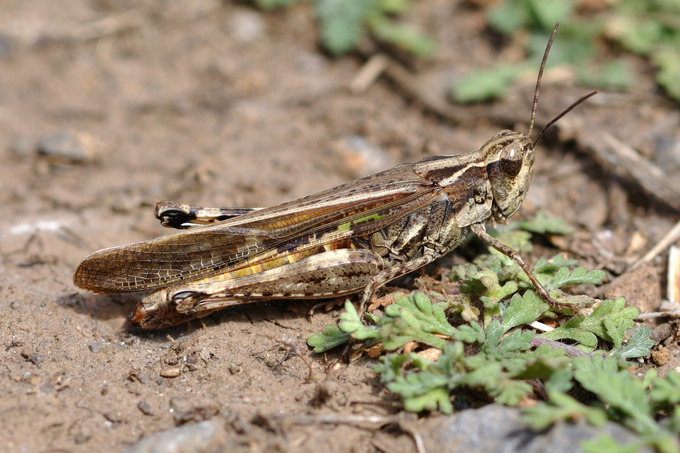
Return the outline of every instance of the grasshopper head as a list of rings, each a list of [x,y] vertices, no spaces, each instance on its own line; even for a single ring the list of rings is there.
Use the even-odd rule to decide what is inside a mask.
[[[502,130],[482,148],[489,150],[486,156],[486,168],[494,199],[493,210],[493,217],[500,222],[504,222],[517,211],[526,195],[532,178],[534,163],[534,147],[530,138],[525,134],[506,130]]]

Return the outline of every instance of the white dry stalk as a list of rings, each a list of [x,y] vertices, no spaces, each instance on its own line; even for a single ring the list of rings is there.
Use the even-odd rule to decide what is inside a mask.
[[[674,245],[669,248],[669,251],[667,281],[667,298],[671,303],[680,305],[680,248]]]

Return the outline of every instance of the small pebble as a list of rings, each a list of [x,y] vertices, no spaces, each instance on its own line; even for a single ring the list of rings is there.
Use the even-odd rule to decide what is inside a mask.
[[[151,416],[155,414],[155,412],[153,408],[149,402],[145,400],[142,400],[138,402],[137,406],[140,411],[144,414],[150,416]]]
[[[45,134],[39,139],[37,151],[39,156],[62,163],[70,163],[75,164],[88,162],[94,159],[96,154],[93,149],[91,138],[84,134],[75,134],[64,131],[54,132],[56,133]]]

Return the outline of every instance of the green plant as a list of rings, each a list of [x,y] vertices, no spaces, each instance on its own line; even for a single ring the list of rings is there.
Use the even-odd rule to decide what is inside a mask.
[[[268,9],[290,5],[294,3],[306,2],[313,3],[319,20],[321,40],[326,49],[335,54],[342,54],[355,49],[366,35],[370,35],[377,40],[399,47],[417,56],[426,56],[431,54],[434,48],[434,43],[416,28],[410,25],[396,21],[394,17],[406,14],[411,6],[413,0],[253,0],[257,6]]]
[[[560,255],[536,263],[533,271],[554,297],[572,308],[556,313],[534,292],[526,277],[512,260],[492,250],[471,263],[453,267],[450,280],[460,289],[442,294],[417,292],[395,296],[394,305],[388,305],[383,316],[368,316],[369,325],[362,321],[349,301],[338,325],[311,337],[307,342],[319,352],[338,345],[352,336],[366,345],[381,343],[386,353],[374,368],[387,388],[400,396],[406,410],[417,412],[436,410],[446,413],[453,412],[453,399],[473,392],[478,397],[515,407],[528,398],[541,399],[533,392],[538,381],[545,390],[546,400],[525,411],[525,422],[535,429],[543,429],[560,420],[585,419],[598,426],[610,419],[639,434],[639,446],[650,446],[664,452],[678,451],[674,439],[680,431],[680,375],[672,373],[662,379],[651,372],[640,378],[631,373],[636,364],[630,360],[648,355],[653,344],[648,327],[639,327],[632,331],[639,310],[625,306],[624,299],[598,301],[566,293],[563,288],[570,285],[599,284],[605,275],[599,271],[588,271]],[[533,221],[527,221],[496,231],[500,240],[526,252],[530,247],[530,231],[553,234],[568,231],[568,227],[555,219],[539,216]],[[583,444],[587,451],[621,451],[622,446],[612,439],[602,437]],[[559,325],[553,330],[537,334],[527,325],[546,317]],[[403,350],[407,343],[439,352],[433,356]],[[568,345],[557,341],[569,340]]]
[[[457,102],[466,103],[502,97],[510,84],[527,71],[534,71],[539,62],[549,35],[556,22],[561,22],[559,39],[554,43],[548,66],[569,65],[581,84],[608,89],[627,90],[635,84],[637,75],[629,64],[621,58],[621,51],[627,51],[647,59],[656,67],[656,81],[673,100],[680,101],[680,4],[675,0],[621,0],[601,5],[597,11],[580,12],[581,5],[576,0],[505,0],[491,3],[486,10],[487,20],[491,28],[506,36],[522,37],[527,57],[523,62],[500,63],[488,69],[475,71],[454,83],[451,89],[451,97]],[[313,4],[318,18],[322,43],[333,54],[343,54],[356,48],[364,37],[371,36],[375,39],[404,49],[417,56],[428,56],[434,51],[434,42],[414,26],[398,21],[395,17],[407,15],[414,0],[250,0],[260,8],[269,9],[305,2]],[[606,43],[615,44],[607,49]]]
[[[597,87],[626,90],[635,83],[636,75],[630,66],[617,56],[605,57],[604,42],[611,42],[622,49],[648,59],[657,68],[656,79],[658,84],[665,89],[671,98],[680,101],[680,3],[672,0],[620,0],[594,13],[579,14],[578,3],[573,0],[505,0],[487,8],[487,19],[491,27],[506,36],[517,36],[521,31],[528,32],[528,39],[524,39],[527,58],[524,62],[512,65],[501,64],[486,70],[476,71],[452,86],[452,97],[459,102],[471,102],[502,96],[509,85],[524,72],[536,67],[544,48],[547,37],[557,21],[561,22],[560,37],[554,44],[548,65],[566,64],[573,68],[580,83]]]
[[[586,417],[592,424],[599,426],[607,419],[613,420],[641,435],[635,445],[626,445],[627,451],[637,451],[644,446],[651,446],[662,452],[669,453],[678,451],[677,437],[680,432],[678,421],[680,417],[680,374],[671,370],[665,378],[659,378],[654,370],[650,370],[642,377],[637,377],[628,370],[621,367],[627,363],[620,361],[621,357],[584,356],[573,359],[573,372],[574,382],[598,398],[586,404],[571,397],[564,392],[548,391],[548,400],[525,410],[525,420],[533,429],[542,430],[561,420],[573,420]],[[587,442],[583,447],[589,452],[624,451],[624,447],[609,437],[602,436]],[[636,333],[636,338],[631,338],[629,346],[639,342],[640,352],[648,348],[645,337],[649,330],[641,327]]]

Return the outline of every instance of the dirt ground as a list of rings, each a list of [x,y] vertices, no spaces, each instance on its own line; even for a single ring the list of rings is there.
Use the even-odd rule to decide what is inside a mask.
[[[157,332],[140,331],[126,320],[139,295],[99,296],[74,288],[71,275],[82,258],[97,249],[167,234],[152,215],[156,201],[167,199],[210,206],[265,206],[293,199],[401,163],[433,155],[473,151],[502,127],[526,129],[535,74],[529,74],[505,101],[458,109],[469,121],[457,125],[441,118],[394,83],[381,78],[359,96],[347,89],[364,62],[357,55],[333,59],[319,49],[312,9],[305,4],[265,15],[242,3],[201,0],[175,2],[79,0],[25,2],[12,0],[0,3],[0,205],[0,338],[3,349],[0,375],[0,440],[8,451],[120,451],[151,434],[202,420],[219,419],[232,428],[233,439],[225,432],[210,447],[262,451],[376,451],[376,429],[351,425],[283,424],[277,429],[264,429],[256,422],[272,414],[396,414],[400,405],[372,374],[372,359],[360,359],[337,375],[326,376],[326,357],[312,354],[304,341],[337,319],[338,309],[307,316],[311,302],[267,302],[227,309],[196,322]],[[665,295],[665,253],[633,271],[629,268],[671,229],[678,218],[677,209],[656,198],[578,140],[580,130],[587,127],[596,138],[606,133],[632,146],[667,173],[659,178],[677,178],[680,167],[679,115],[677,107],[663,100],[650,79],[642,81],[633,94],[603,93],[575,111],[539,146],[534,180],[521,214],[528,217],[541,210],[561,217],[578,229],[573,236],[541,242],[535,251],[562,249],[588,266],[608,271],[607,295],[620,294],[644,311],[656,311]],[[413,18],[440,43],[436,58],[416,64],[417,82],[443,100],[444,81],[518,52],[515,47],[492,40],[479,10],[439,0],[419,1]],[[546,74],[538,117],[542,124],[586,91],[558,70]],[[677,344],[670,342],[665,367],[678,367]],[[390,432],[389,436],[403,436],[402,451],[416,451],[404,433]],[[306,364],[285,346],[293,344],[311,364],[312,379]],[[675,328],[659,320],[654,333]]]

